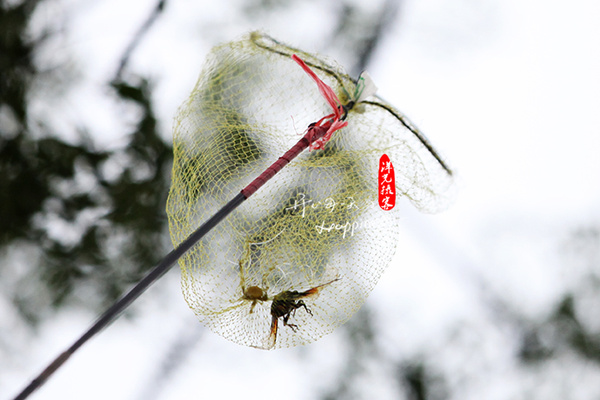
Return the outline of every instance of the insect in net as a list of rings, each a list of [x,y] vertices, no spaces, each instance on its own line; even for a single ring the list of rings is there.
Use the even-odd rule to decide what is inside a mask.
[[[239,344],[268,349],[293,346],[312,342],[347,321],[365,300],[393,256],[398,240],[399,210],[377,211],[377,159],[385,152],[397,170],[394,193],[398,193],[422,211],[433,212],[445,207],[452,195],[452,172],[417,128],[395,108],[374,95],[375,87],[366,73],[354,80],[333,62],[282,44],[256,31],[243,39],[214,48],[189,99],[180,107],[174,128],[174,159],[172,184],[167,205],[171,235],[175,248],[119,300],[112,305],[65,351],[60,354],[15,398],[25,399],[38,388],[80,347],[110,323],[178,260],[181,266],[184,297],[201,321],[214,331]],[[308,127],[305,135],[294,144],[295,122]],[[317,151],[301,154],[306,147]],[[314,92],[315,81],[322,98]]]
[[[237,41],[218,46],[212,50],[191,96],[181,107],[175,122],[173,180],[167,206],[171,236],[175,246],[182,242],[194,229],[297,143],[301,135],[295,127],[336,126],[330,136],[313,144],[311,151],[302,153],[269,180],[180,259],[184,297],[199,319],[213,331],[236,343],[266,349],[288,347],[312,342],[344,323],[358,310],[390,261],[398,243],[400,207],[384,212],[378,205],[378,166],[381,155],[385,153],[394,164],[396,193],[422,211],[433,212],[443,209],[450,200],[453,186],[453,173],[417,128],[394,107],[372,94],[373,86],[366,75],[354,80],[334,62],[282,44],[264,34],[254,32]],[[334,107],[318,81],[330,89],[339,105]]]

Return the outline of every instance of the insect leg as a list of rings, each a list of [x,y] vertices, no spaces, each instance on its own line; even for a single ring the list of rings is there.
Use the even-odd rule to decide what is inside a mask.
[[[298,326],[297,325],[288,323],[289,317],[290,319],[291,312],[283,316],[283,320],[284,326],[287,326],[291,328],[293,332],[297,332],[298,328]]]
[[[311,311],[306,305],[303,300],[298,300],[300,301],[297,301],[294,311],[294,315],[295,313],[295,309],[302,307],[304,307],[304,308],[308,314],[312,316],[313,315]]]

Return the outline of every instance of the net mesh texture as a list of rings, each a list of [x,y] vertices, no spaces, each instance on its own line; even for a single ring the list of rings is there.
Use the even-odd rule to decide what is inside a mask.
[[[263,349],[284,348],[312,342],[344,323],[357,311],[375,285],[394,254],[399,234],[399,209],[384,211],[378,207],[378,163],[382,154],[387,154],[394,165],[398,198],[405,197],[421,211],[434,212],[447,206],[453,176],[419,131],[397,110],[377,97],[372,96],[350,109],[347,115],[348,126],[334,133],[323,149],[303,152],[235,210],[179,260],[184,297],[199,319],[213,331],[236,343]],[[176,246],[298,141],[310,124],[331,113],[331,108],[319,92],[315,83],[290,56],[296,53],[336,94],[344,105],[353,100],[357,83],[333,62],[282,44],[262,33],[252,32],[240,40],[215,47],[210,53],[194,90],[177,112],[174,129],[174,165],[167,209],[172,242]]]

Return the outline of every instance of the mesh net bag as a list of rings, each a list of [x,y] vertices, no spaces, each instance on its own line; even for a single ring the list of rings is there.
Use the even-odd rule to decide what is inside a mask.
[[[302,153],[227,217],[179,260],[182,273],[182,289],[187,302],[201,321],[213,331],[238,344],[267,349],[289,347],[314,341],[344,323],[358,310],[392,258],[398,240],[399,208],[385,211],[378,207],[378,162],[383,153],[387,154],[395,169],[396,192],[423,211],[434,212],[446,206],[453,175],[424,138],[400,112],[373,95],[350,108],[346,118],[348,125],[335,133],[322,149]],[[174,160],[172,184],[167,205],[171,237],[175,247],[298,141],[308,126],[332,112],[311,78],[291,59],[295,53],[333,90],[343,105],[356,100],[356,82],[334,63],[282,44],[263,34],[254,32],[240,40],[215,47],[211,52],[194,90],[178,111],[174,128]]]

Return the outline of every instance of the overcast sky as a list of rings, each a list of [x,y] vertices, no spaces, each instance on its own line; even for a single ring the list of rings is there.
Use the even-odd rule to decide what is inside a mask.
[[[448,330],[460,324],[471,329],[475,364],[483,371],[481,380],[461,393],[462,399],[490,398],[507,399],[532,388],[515,371],[510,352],[515,339],[502,330],[502,322],[492,321],[480,302],[483,290],[530,316],[545,315],[564,292],[578,284],[578,270],[566,271],[558,249],[572,230],[599,225],[600,205],[600,3],[594,0],[554,1],[530,0],[405,0],[396,21],[368,67],[382,97],[399,108],[427,135],[458,173],[459,192],[454,204],[444,213],[426,217],[406,207],[405,228],[397,255],[367,303],[375,312],[380,344],[396,355],[414,353],[439,346],[440,361],[447,370],[463,363],[466,356],[441,347]],[[178,336],[190,342],[198,341],[184,363],[153,399],[189,398],[191,392],[203,397],[262,399],[284,394],[291,399],[306,399],[340,366],[343,338],[337,332],[305,348],[264,352],[235,345],[202,328],[184,302],[179,289],[179,272],[175,269],[137,301],[135,317],[121,319],[87,345],[32,398],[149,399],[143,387],[150,387],[166,352]],[[263,29],[276,38],[307,51],[334,52],[323,40],[331,36],[333,2],[305,2],[292,13],[271,15],[254,26],[233,11],[241,1],[200,2],[173,0],[132,57],[132,69],[156,79],[155,100],[166,141],[175,110],[191,91],[212,43],[235,39],[248,30]],[[124,48],[155,2],[56,0],[38,15],[40,23],[64,23],[64,33],[46,56],[70,55],[81,79],[57,105],[40,98],[36,110],[68,135],[74,121],[94,121],[98,142],[107,147],[123,144],[131,116],[111,104],[104,84],[113,75]],[[43,324],[38,336],[21,329],[9,362],[0,362],[0,396],[13,393],[78,336],[95,317],[81,310],[65,310]],[[593,366],[561,373],[563,379],[581,382],[573,398],[598,398],[600,373]],[[386,399],[385,371],[373,366],[368,384],[383,391],[371,393]],[[15,318],[8,309],[5,319]]]

